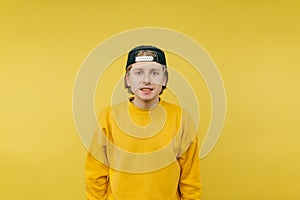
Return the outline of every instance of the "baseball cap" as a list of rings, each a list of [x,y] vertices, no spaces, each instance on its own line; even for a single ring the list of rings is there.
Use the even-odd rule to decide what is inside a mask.
[[[128,53],[127,63],[126,65],[126,69],[132,64],[137,63],[135,62],[151,61],[159,63],[166,66],[166,60],[164,52],[160,49],[154,46],[146,45],[142,45],[134,48]],[[145,52],[143,51],[150,52],[151,52],[149,56],[139,55],[140,52]]]

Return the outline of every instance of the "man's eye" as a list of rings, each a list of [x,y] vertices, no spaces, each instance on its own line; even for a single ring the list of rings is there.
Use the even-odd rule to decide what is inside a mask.
[[[141,71],[137,71],[136,70],[135,75],[142,75],[142,72]]]
[[[158,73],[160,72],[154,71],[153,70],[152,75],[156,76],[160,74]]]

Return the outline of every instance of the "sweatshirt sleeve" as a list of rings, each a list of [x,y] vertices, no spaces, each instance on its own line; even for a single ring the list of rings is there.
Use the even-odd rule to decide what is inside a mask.
[[[179,184],[179,191],[181,195],[181,200],[201,200],[202,186],[200,176],[200,167],[199,146],[195,128],[194,123],[191,116],[187,112],[183,112],[182,123],[182,134],[181,151],[180,155],[178,159],[181,169]]]
[[[107,166],[103,164],[99,161],[90,153],[88,153],[87,156],[85,170],[86,190],[86,196],[87,200],[105,200],[107,199],[106,195],[108,182],[108,170],[109,170]]]
[[[200,164],[199,151],[199,147],[198,142],[196,137],[191,144],[185,153],[179,158],[179,162],[181,167],[181,174],[179,184],[179,188],[181,195],[181,199],[184,200],[201,200],[202,186],[200,179]]]
[[[109,125],[109,113],[106,109],[100,114],[99,119],[99,129],[95,133],[92,139],[87,156],[86,160],[85,171],[86,193],[86,200],[107,200],[107,190],[109,182],[109,170],[106,151],[106,141],[105,139],[110,130]]]

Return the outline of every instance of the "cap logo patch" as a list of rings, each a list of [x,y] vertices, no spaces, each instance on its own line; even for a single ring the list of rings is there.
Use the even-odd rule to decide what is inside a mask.
[[[152,56],[139,56],[135,57],[135,62],[146,61],[153,61],[154,59],[154,57]]]

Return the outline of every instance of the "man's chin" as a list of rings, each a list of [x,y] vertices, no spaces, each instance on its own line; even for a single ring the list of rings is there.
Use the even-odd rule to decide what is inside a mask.
[[[153,94],[139,94],[134,96],[138,97],[140,100],[147,102],[149,102],[155,100],[156,98],[160,98],[159,97]]]

